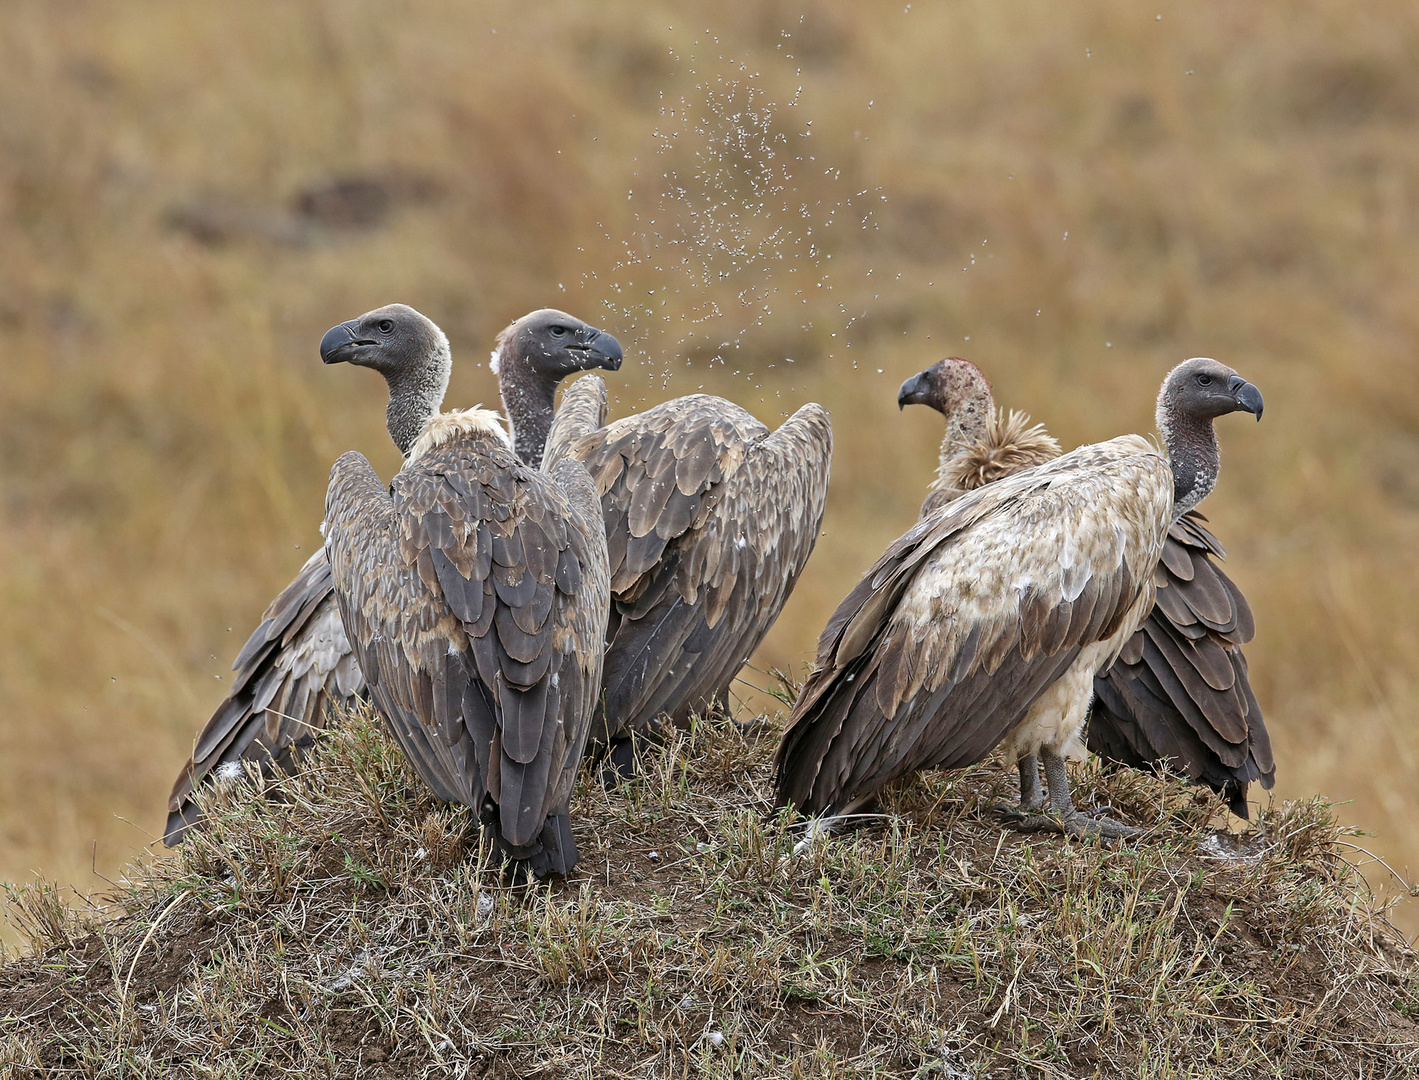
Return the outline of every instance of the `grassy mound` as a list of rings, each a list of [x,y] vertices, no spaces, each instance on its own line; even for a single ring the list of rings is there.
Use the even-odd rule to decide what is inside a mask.
[[[769,814],[767,792],[775,729],[708,722],[649,758],[647,775],[611,793],[585,782],[575,804],[583,861],[572,881],[508,888],[480,850],[466,811],[437,806],[367,714],[334,736],[306,774],[256,794],[244,784],[209,799],[210,826],[170,858],[136,867],[107,906],[76,915],[44,884],[11,890],[11,917],[34,947],[0,967],[0,1069],[13,1076],[415,1076],[566,1077],[645,1076],[1244,1077],[1415,1076],[1419,1069],[1419,969],[1340,854],[1340,830],[1323,802],[1287,804],[1240,838],[1216,833],[1216,802],[1181,784],[1086,767],[1075,774],[1080,805],[1109,803],[1124,819],[1153,827],[1149,839],[1113,848],[1000,830],[988,807],[1011,792],[1013,773],[994,768],[922,778],[897,790],[858,830],[794,849],[802,831]]]

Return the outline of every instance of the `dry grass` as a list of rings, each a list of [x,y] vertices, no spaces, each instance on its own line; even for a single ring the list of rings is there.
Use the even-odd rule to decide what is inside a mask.
[[[1268,396],[1263,425],[1226,424],[1227,470],[1207,508],[1259,617],[1250,666],[1278,748],[1280,797],[1328,796],[1396,870],[1419,867],[1419,725],[1419,387],[1414,360],[1419,329],[1419,16],[1411,5],[1162,3],[848,4],[458,3],[65,4],[26,0],[7,6],[0,54],[0,292],[0,701],[0,876],[92,884],[91,863],[110,877],[161,827],[163,797],[247,630],[310,550],[329,462],[354,445],[391,469],[377,380],[319,368],[314,345],[327,325],[393,298],[416,304],[448,329],[460,360],[450,400],[463,406],[495,397],[484,350],[509,318],[551,301],[604,323],[629,346],[618,408],[707,386],[769,417],[812,398],[832,408],[839,445],[825,538],[758,664],[800,664],[834,601],[913,515],[934,459],[935,418],[893,409],[897,382],[949,351],[979,360],[1006,404],[1028,409],[1067,445],[1149,426],[1152,394],[1165,367],[1186,355],[1215,354],[1243,370]],[[332,176],[377,179],[391,205],[364,227],[319,198]]]
[[[1078,795],[1152,828],[1148,840],[1115,849],[1001,832],[987,808],[1011,779],[999,769],[935,777],[898,789],[866,827],[796,852],[793,822],[765,814],[775,725],[704,724],[649,758],[646,776],[611,793],[584,782],[575,803],[583,865],[569,882],[509,889],[479,850],[465,811],[438,807],[367,713],[328,743],[308,773],[258,794],[244,784],[210,798],[209,828],[173,858],[139,866],[107,908],[82,916],[41,887],[11,896],[32,952],[0,966],[1,1069],[19,1078],[192,1076],[788,1077],[987,1076],[1212,1078],[1412,1076],[1419,1065],[1419,966],[1369,902],[1362,879],[1339,855],[1340,828],[1317,799],[1268,811],[1235,859],[1222,857],[1229,840],[1208,828],[1221,805],[1178,783],[1082,770]]]

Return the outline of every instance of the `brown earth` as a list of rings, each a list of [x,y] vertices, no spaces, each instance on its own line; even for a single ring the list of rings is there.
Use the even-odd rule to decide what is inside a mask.
[[[1010,792],[1011,776],[991,768],[928,778],[900,788],[857,829],[794,852],[800,831],[768,812],[766,781],[775,731],[706,723],[667,750],[648,754],[648,776],[611,792],[584,785],[576,805],[582,864],[570,880],[531,888],[508,886],[481,859],[464,812],[436,808],[383,737],[363,719],[324,750],[311,772],[258,796],[244,786],[213,799],[213,826],[174,858],[134,869],[122,897],[95,922],[49,920],[35,951],[0,968],[0,1008],[12,1076],[103,1075],[157,1076],[180,1072],[391,1077],[430,1073],[487,1076],[950,1076],[1405,1077],[1419,1067],[1419,972],[1414,955],[1366,900],[1363,882],[1340,856],[1340,831],[1322,803],[1297,803],[1266,814],[1246,837],[1216,832],[1217,802],[1182,784],[1085,768],[1077,775],[1081,805],[1104,805],[1150,831],[1146,840],[1112,848],[1002,830],[989,808]],[[45,910],[33,894],[19,908]]]

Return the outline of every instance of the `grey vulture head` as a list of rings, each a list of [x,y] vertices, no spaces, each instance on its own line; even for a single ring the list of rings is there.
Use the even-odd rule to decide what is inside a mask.
[[[969,491],[1060,455],[1059,445],[1041,425],[1031,425],[1027,414],[1012,409],[1008,416],[997,410],[989,383],[976,364],[958,357],[947,357],[904,382],[898,392],[899,409],[909,404],[923,404],[941,413],[945,420],[937,475],[921,508],[922,516]]]
[[[389,304],[333,327],[324,334],[320,343],[320,355],[324,364],[347,363],[371,368],[389,377],[427,364],[430,358],[449,351],[448,339],[433,322],[411,307],[403,304]]]
[[[989,383],[976,365],[959,357],[948,357],[906,380],[901,386],[898,393],[899,410],[910,404],[924,404],[947,416],[951,416],[961,406],[983,399],[988,405],[993,401]]]
[[[448,340],[439,327],[416,310],[404,304],[388,304],[331,328],[323,335],[319,350],[324,364],[348,363],[376,370],[385,377],[390,393],[386,416],[389,433],[405,457],[426,423],[439,411],[451,374],[451,355]]]
[[[619,370],[623,357],[622,347],[614,336],[557,309],[545,308],[529,313],[508,326],[499,335],[493,361],[493,372],[498,375],[503,360],[522,359],[532,374],[557,381],[578,372],[596,369]]]
[[[1160,416],[1164,413],[1185,415],[1201,420],[1210,420],[1233,412],[1242,411],[1254,414],[1259,422],[1263,411],[1263,399],[1259,390],[1229,367],[1211,358],[1199,357],[1182,362],[1169,373],[1160,392],[1158,405]]]
[[[1156,421],[1168,453],[1174,477],[1174,521],[1196,507],[1215,486],[1220,466],[1220,454],[1212,423],[1217,417],[1240,411],[1252,413],[1260,420],[1264,401],[1259,390],[1229,367],[1211,358],[1199,357],[1187,360],[1173,369],[1165,379],[1157,401]]]
[[[516,451],[520,459],[533,466],[541,465],[547,437],[554,419],[554,401],[557,385],[569,375],[594,369],[619,370],[624,355],[617,338],[560,310],[545,308],[531,312],[508,326],[499,334],[490,367],[498,377],[504,405],[513,428]]]

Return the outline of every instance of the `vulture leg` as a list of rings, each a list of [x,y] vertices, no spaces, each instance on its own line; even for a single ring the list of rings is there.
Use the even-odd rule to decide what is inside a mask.
[[[1045,808],[1046,798],[1039,771],[1039,757],[1033,753],[1019,759],[1017,763],[1020,787],[1020,800],[1017,806],[996,805],[995,811],[1012,820],[1017,820],[1033,815],[1037,815]]]
[[[1104,815],[1091,816],[1080,812],[1073,806],[1064,758],[1043,747],[1040,752],[1049,793],[1046,814],[1027,819],[1020,824],[1023,829],[1050,828],[1078,838],[1096,834],[1107,839],[1130,838],[1142,835],[1144,831],[1125,825]]]
[[[1038,813],[1045,805],[1045,794],[1040,775],[1038,756],[1032,754],[1020,759],[1017,764],[1020,783],[1020,799],[1019,810],[1023,813]]]

